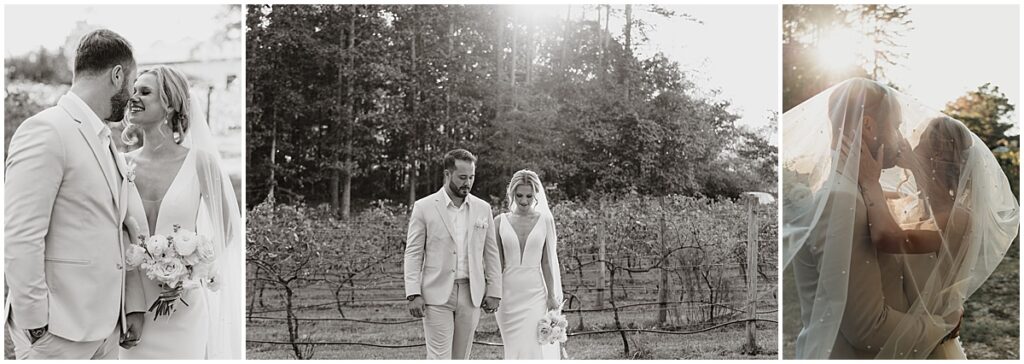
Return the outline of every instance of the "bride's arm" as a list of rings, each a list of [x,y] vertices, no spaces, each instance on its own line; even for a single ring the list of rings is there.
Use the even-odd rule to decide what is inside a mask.
[[[904,230],[896,221],[892,215],[881,188],[880,184],[862,184],[862,195],[865,201],[871,239],[877,251],[892,254],[921,254],[938,252],[942,244],[942,240],[937,231],[929,230]]]
[[[860,164],[857,176],[866,208],[867,217],[871,239],[876,251],[893,254],[920,254],[937,252],[941,245],[941,239],[937,233],[924,230],[905,230],[897,223],[888,206],[886,194],[883,190],[879,181],[881,171],[883,167],[879,161],[884,159],[885,151],[884,146],[879,149],[877,160],[870,152],[866,146],[862,146],[860,157]],[[904,158],[904,165],[913,171],[919,170],[914,158]]]
[[[548,294],[547,300],[549,309],[553,309],[558,307],[564,297],[556,297],[561,290],[556,290],[558,282],[555,282],[554,275],[554,270],[561,268],[557,266],[552,266],[552,262],[557,262],[557,257],[552,257],[551,254],[558,254],[553,248],[556,241],[555,230],[553,226],[553,221],[546,219],[543,221],[547,226],[544,246],[542,251],[541,266],[545,284]]]

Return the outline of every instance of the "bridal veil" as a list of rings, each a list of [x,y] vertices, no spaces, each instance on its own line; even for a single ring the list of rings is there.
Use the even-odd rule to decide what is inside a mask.
[[[197,233],[212,238],[216,251],[217,290],[211,292],[210,339],[207,348],[207,359],[242,359],[242,345],[241,324],[243,303],[241,294],[242,254],[242,222],[240,216],[240,210],[229,175],[221,166],[220,154],[198,100],[193,95],[189,96],[191,101],[190,125],[182,141],[183,146],[194,149],[197,153],[197,165],[202,199],[197,221]]]
[[[1004,173],[986,145],[958,121],[933,110],[894,89],[871,80],[853,78],[830,88],[783,114],[783,262],[788,274],[796,274],[797,291],[783,294],[800,296],[801,326],[796,345],[797,359],[828,359],[839,340],[860,343],[858,349],[883,358],[925,358],[959,323],[964,303],[996,269],[1018,232],[1018,205]],[[877,181],[885,195],[882,199],[865,198],[861,182],[861,159],[877,160],[882,168]],[[907,245],[935,245],[930,252],[893,251],[882,248],[880,241],[890,236],[879,235],[879,226],[890,221]],[[888,217],[865,212],[877,202],[888,206]],[[863,308],[876,292],[883,307]],[[851,310],[878,309],[870,315],[856,316]],[[850,330],[851,320],[868,320],[857,330]],[[874,341],[861,339],[852,336],[871,336]]]

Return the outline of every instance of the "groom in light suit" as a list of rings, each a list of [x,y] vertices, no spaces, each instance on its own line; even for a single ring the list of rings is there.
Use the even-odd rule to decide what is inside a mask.
[[[803,328],[797,338],[797,348],[814,346],[813,342],[821,339],[810,334],[808,327],[817,324],[812,318],[815,299],[829,300],[818,296],[819,292],[827,292],[831,286],[819,291],[819,278],[828,272],[827,266],[849,266],[846,300],[839,324],[838,333],[833,343],[816,343],[832,346],[828,352],[830,359],[874,359],[900,323],[909,323],[921,337],[926,337],[933,342],[955,338],[958,332],[946,332],[934,322],[947,322],[950,318],[906,314],[908,303],[902,288],[901,273],[891,254],[878,254],[872,241],[867,215],[866,203],[855,178],[835,172],[832,190],[827,194],[815,197],[826,199],[825,211],[836,211],[835,206],[854,206],[852,216],[836,219],[823,218],[814,226],[807,244],[796,255],[793,262],[798,294],[801,301],[801,317]],[[899,133],[898,105],[891,103],[886,96],[886,90],[873,81],[860,79],[848,83],[853,95],[865,95],[862,100],[858,97],[848,97],[845,103],[841,99],[846,93],[834,90],[829,102],[832,119],[833,146],[854,139],[855,130],[862,129],[861,138],[867,152],[876,153],[882,148],[895,151],[903,137]],[[893,168],[897,163],[898,153],[888,153],[881,162],[881,169]],[[849,247],[849,257],[827,253],[831,248],[835,252],[839,247]],[[850,241],[839,239],[834,236],[852,237]],[[836,261],[841,258],[850,260],[845,262]],[[859,127],[852,123],[863,123]]]
[[[128,242],[124,227],[126,191],[125,163],[112,144],[110,130],[103,121],[121,121],[136,75],[136,66],[129,42],[112,31],[101,29],[89,33],[82,38],[75,57],[73,83],[69,92],[60,98],[57,104],[24,121],[13,135],[6,163],[5,195],[5,273],[9,292],[5,307],[5,322],[18,359],[117,359],[117,345],[132,347],[141,338],[143,314],[124,312],[126,291],[140,289],[141,281],[126,278],[123,251]]]
[[[469,193],[475,176],[475,156],[462,148],[447,152],[444,158],[445,183],[441,190],[416,202],[410,218],[404,262],[405,289],[411,315],[423,319],[428,359],[469,359],[481,309],[491,314],[497,310],[501,296],[501,266],[490,204]]]

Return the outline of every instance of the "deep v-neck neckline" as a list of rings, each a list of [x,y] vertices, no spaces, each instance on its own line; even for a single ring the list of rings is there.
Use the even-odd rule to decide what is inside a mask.
[[[517,242],[518,254],[519,265],[522,265],[528,242],[532,236],[540,222],[540,217],[538,216],[536,221],[533,225],[528,233],[527,233],[525,241],[522,241],[519,237],[519,235],[509,217],[511,215],[507,213],[504,220],[510,230],[511,229],[515,238]]]
[[[159,228],[160,217],[164,215],[162,210],[164,206],[164,203],[168,195],[170,195],[178,183],[178,181],[185,170],[187,165],[192,157],[193,153],[193,149],[189,149],[184,159],[179,167],[170,184],[160,199],[152,201],[143,200],[146,202],[151,203],[157,203],[156,215],[151,228],[150,234],[156,234],[156,229]],[[147,214],[147,222],[149,217]]]

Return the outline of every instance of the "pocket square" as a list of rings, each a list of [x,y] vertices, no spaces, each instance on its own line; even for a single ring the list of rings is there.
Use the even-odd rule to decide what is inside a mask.
[[[477,221],[475,225],[475,228],[482,229],[487,227],[488,226],[487,221],[486,219],[481,219]]]

